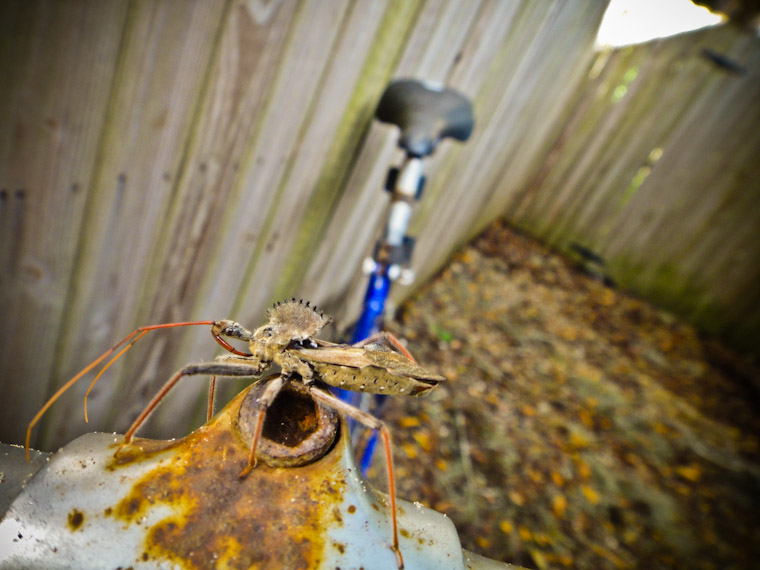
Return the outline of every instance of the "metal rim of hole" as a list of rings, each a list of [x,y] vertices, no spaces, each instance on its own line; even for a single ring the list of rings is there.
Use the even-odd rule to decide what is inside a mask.
[[[309,464],[321,458],[331,450],[338,436],[340,424],[339,416],[337,412],[312,398],[305,386],[297,382],[287,382],[267,410],[262,433],[257,446],[256,459],[271,467],[297,467]],[[251,445],[257,417],[256,401],[263,393],[268,383],[275,377],[271,376],[251,386],[241,405],[238,417],[238,428],[240,435],[247,446]]]

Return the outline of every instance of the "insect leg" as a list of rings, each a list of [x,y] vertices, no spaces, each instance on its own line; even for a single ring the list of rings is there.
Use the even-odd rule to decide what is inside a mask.
[[[372,335],[365,339],[354,344],[353,347],[362,347],[371,344],[376,344],[383,341],[395,348],[402,354],[415,364],[416,360],[396,336],[389,332],[385,331],[381,331]]]
[[[260,360],[253,358],[253,355],[245,356],[243,352],[236,351],[236,354],[244,355],[243,356],[229,355],[220,355],[215,358],[217,363],[228,363],[244,365],[250,367],[255,366],[258,371],[257,376],[263,371],[264,367]],[[207,422],[213,417],[215,395],[216,383],[216,376],[212,376],[209,384],[207,406]]]
[[[256,464],[256,452],[263,427],[267,409],[274,401],[286,382],[286,378],[281,375],[273,379],[266,387],[263,394],[256,401],[257,412],[255,428],[252,439],[251,451],[247,467],[239,474],[242,479]]]
[[[207,325],[213,325],[215,321],[197,321],[193,322],[185,322],[154,325],[140,327],[136,329],[115,345],[104,353],[69,380],[55,392],[53,396],[47,401],[28,424],[25,439],[25,452],[27,461],[31,460],[29,455],[31,433],[32,429],[45,413],[61,395],[65,392],[83,376],[89,372],[124,344],[131,341],[106,367],[128,349],[150,330],[182,326]],[[93,387],[91,385],[88,391]]]
[[[207,409],[207,422],[210,421],[213,416],[214,409],[214,405],[216,382],[216,376],[212,376],[210,381],[208,390]]]
[[[156,408],[161,401],[182,377],[190,375],[209,375],[229,377],[253,377],[259,374],[258,367],[246,366],[247,365],[216,362],[214,363],[203,363],[184,367],[168,380],[156,394],[151,401],[132,424],[125,434],[125,443],[130,443],[136,431]]]
[[[403,557],[399,548],[396,511],[395,484],[391,446],[390,433],[384,423],[375,417],[325,392],[310,387],[309,392],[316,400],[321,401],[332,408],[349,416],[371,429],[377,430],[383,439],[385,451],[388,473],[389,496],[392,524],[392,549],[396,557],[398,569],[404,569]]]

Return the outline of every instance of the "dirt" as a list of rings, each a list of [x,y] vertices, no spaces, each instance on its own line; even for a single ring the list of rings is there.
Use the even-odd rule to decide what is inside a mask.
[[[448,515],[456,525],[465,548],[495,559],[536,569],[748,569],[760,558],[760,428],[758,396],[760,373],[755,362],[705,338],[678,318],[605,284],[543,246],[497,223],[454,258],[444,271],[412,299],[387,328],[405,339],[418,360],[448,378],[426,398],[393,398],[384,413],[394,435],[398,496],[422,503]],[[384,488],[382,461],[377,461],[374,476],[378,487]]]

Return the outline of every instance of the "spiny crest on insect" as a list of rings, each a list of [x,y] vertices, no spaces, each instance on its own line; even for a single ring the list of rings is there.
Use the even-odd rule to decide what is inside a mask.
[[[295,340],[304,340],[313,336],[333,320],[328,316],[326,316],[307,301],[293,299],[275,303],[271,309],[267,312],[268,322],[266,326],[271,328],[274,336]]]

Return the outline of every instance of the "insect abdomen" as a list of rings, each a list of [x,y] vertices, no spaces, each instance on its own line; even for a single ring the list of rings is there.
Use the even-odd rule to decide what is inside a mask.
[[[318,378],[328,385],[348,390],[390,395],[419,395],[432,388],[435,384],[422,381],[411,377],[392,374],[383,368],[372,366],[367,366],[361,369],[346,366],[315,362],[310,362]]]

